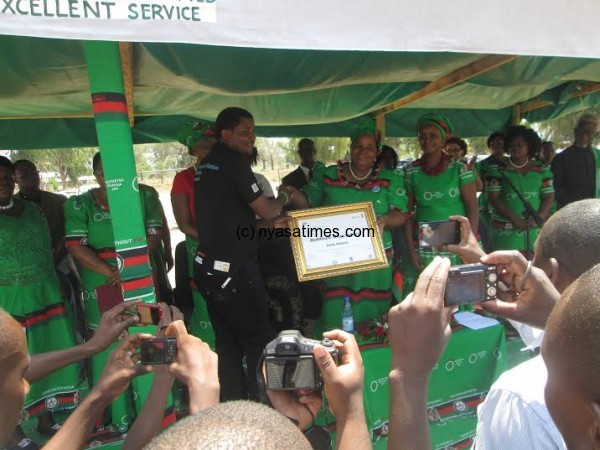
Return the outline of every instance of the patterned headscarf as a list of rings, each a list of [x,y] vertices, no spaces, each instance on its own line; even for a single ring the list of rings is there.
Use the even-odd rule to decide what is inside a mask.
[[[371,117],[367,116],[360,119],[355,122],[351,131],[350,136],[351,142],[353,142],[359,137],[365,135],[373,136],[376,142],[377,147],[379,148],[380,144],[381,133],[377,130],[375,122]]]
[[[432,125],[436,127],[441,133],[442,137],[444,141],[453,133],[454,129],[448,117],[440,113],[431,112],[433,113],[428,113],[420,117],[417,122],[417,131],[419,131],[423,126],[428,125]]]
[[[217,136],[214,128],[214,124],[205,122],[190,120],[181,128],[177,136],[177,140],[188,148],[190,152],[203,138],[210,136]]]

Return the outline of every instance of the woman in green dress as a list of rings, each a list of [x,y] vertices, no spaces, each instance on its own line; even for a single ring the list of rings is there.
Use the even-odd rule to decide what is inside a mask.
[[[100,155],[98,152],[93,159],[94,175],[100,187],[68,199],[64,206],[66,225],[65,239],[68,250],[79,265],[83,289],[84,309],[88,329],[93,333],[100,321],[101,314],[97,303],[96,288],[106,284],[120,285],[120,278],[117,263],[110,210],[108,205],[106,188]],[[140,197],[146,230],[148,249],[149,253],[157,249],[161,242],[161,231],[163,223],[158,199],[152,190],[140,189]],[[103,425],[111,424],[121,431],[125,431],[136,413],[131,399],[132,393],[126,393],[117,398],[110,407],[108,415],[103,418]],[[113,346],[91,358],[92,374],[92,384],[96,383],[99,378],[106,360]]]
[[[196,172],[196,168],[199,164],[210,152],[217,141],[213,125],[205,125],[194,121],[184,124],[178,135],[178,141],[187,147],[189,154],[196,157],[195,165],[177,173],[174,178],[171,193],[171,199],[174,215],[180,231],[184,233],[188,259],[188,271],[194,308],[191,319],[190,332],[214,349],[215,345],[215,337],[208,313],[206,302],[202,295],[193,282],[193,267],[198,245],[194,203],[194,179]]]
[[[371,121],[362,123],[351,137],[350,162],[325,167],[321,164],[313,168],[313,178],[301,191],[289,186],[283,186],[281,190],[288,194],[294,207],[299,208],[340,205],[361,202],[371,202],[376,215],[388,261],[388,267],[360,273],[331,277],[324,280],[324,299],[321,319],[323,329],[341,328],[344,296],[352,300],[356,332],[360,332],[373,320],[387,312],[393,299],[399,302],[402,298],[401,288],[402,280],[400,273],[394,270],[392,262],[393,254],[391,229],[401,226],[406,221],[407,201],[403,177],[400,171],[381,168],[376,161],[378,153],[378,135]],[[315,326],[316,336],[320,327]]]
[[[536,214],[543,221],[548,217],[554,200],[553,175],[549,167],[532,160],[541,147],[541,140],[534,130],[521,126],[510,127],[505,136],[506,148],[509,154],[506,164],[493,166],[486,180],[488,199],[493,207],[492,214],[492,244],[493,250],[517,250],[527,255],[531,256],[540,229],[539,225],[530,214],[526,214],[524,200],[529,203]]]
[[[450,258],[453,264],[460,264],[460,259],[455,255],[446,251],[442,248],[424,247],[417,246],[417,224],[423,222],[449,220],[450,216],[459,215],[468,217],[472,230],[478,230],[478,208],[474,173],[460,160],[455,161],[443,151],[447,139],[453,131],[451,123],[446,116],[436,113],[430,113],[421,117],[417,123],[418,139],[423,155],[406,168],[406,184],[409,206],[409,211],[414,211],[414,219],[409,219],[405,226],[405,235],[412,265],[404,264],[408,292],[414,288],[416,277],[421,270],[431,262],[436,255],[444,256]]]
[[[55,272],[51,250],[51,238],[46,221],[40,209],[33,203],[14,198],[14,166],[7,158],[0,156],[0,249],[0,306],[15,318],[21,325],[27,336],[29,354],[35,354],[68,348],[75,345],[73,326],[68,316],[58,278]],[[79,398],[79,366],[72,364],[32,384],[24,405],[23,418],[69,409],[76,406]]]

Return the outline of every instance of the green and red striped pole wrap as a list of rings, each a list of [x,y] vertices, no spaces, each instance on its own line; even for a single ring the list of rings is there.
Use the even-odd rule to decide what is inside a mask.
[[[116,42],[107,42],[85,41],[84,46],[90,83],[92,102],[103,168],[115,242],[116,255],[125,299],[143,298],[148,303],[156,300],[152,278],[152,274],[148,253],[142,207],[139,192],[130,126],[118,45]]]

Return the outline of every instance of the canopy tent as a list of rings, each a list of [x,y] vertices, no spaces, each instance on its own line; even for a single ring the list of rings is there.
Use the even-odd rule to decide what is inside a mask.
[[[532,0],[525,5],[514,0],[476,9],[463,0],[445,6],[431,0],[419,2],[400,1],[352,2],[278,2],[271,0],[249,2],[199,1],[190,3],[202,21],[186,20],[178,1],[158,0],[151,5],[138,1],[113,3],[78,0],[4,0],[0,10],[0,117],[0,144],[5,148],[71,147],[97,145],[83,47],[80,39],[108,39],[137,41],[123,46],[127,51],[122,57],[131,72],[128,101],[134,121],[133,142],[172,141],[181,123],[189,116],[212,120],[224,106],[239,105],[253,112],[262,136],[346,136],[355,118],[369,113],[384,119],[387,136],[413,136],[417,116],[430,109],[446,111],[462,136],[481,136],[507,125],[516,114],[532,121],[543,121],[596,104],[600,98],[600,51],[591,35],[600,4],[579,0],[555,4],[550,8],[541,0]],[[542,25],[570,22],[579,24],[567,34]],[[158,21],[141,20],[147,10]],[[12,35],[45,36],[36,38]]]

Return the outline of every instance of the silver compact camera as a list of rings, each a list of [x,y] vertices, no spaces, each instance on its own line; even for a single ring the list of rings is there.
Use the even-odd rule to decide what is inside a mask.
[[[320,389],[323,384],[320,372],[316,364],[312,351],[317,344],[321,345],[329,352],[336,364],[338,364],[338,352],[333,342],[327,339],[320,341],[303,337],[298,330],[286,330],[279,333],[277,338],[272,341],[265,347],[264,354],[266,373],[266,384],[268,389],[281,390]]]
[[[497,299],[497,287],[498,277],[496,265],[474,264],[467,264],[450,267],[446,288],[444,303],[447,306],[471,303],[478,303]]]

